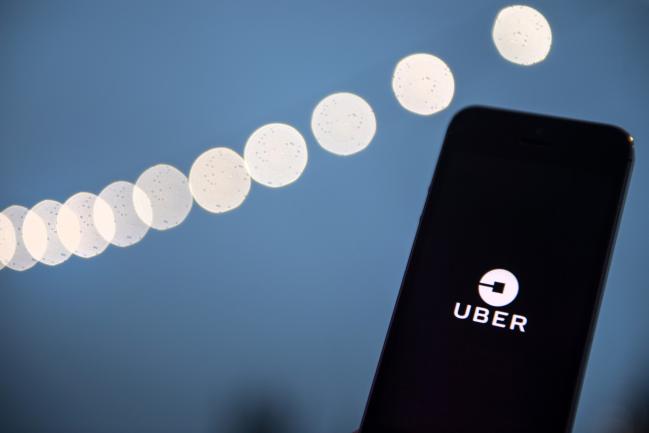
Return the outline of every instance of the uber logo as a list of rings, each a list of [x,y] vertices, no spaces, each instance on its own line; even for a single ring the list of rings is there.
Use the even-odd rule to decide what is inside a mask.
[[[510,304],[517,296],[519,288],[518,281],[512,273],[504,269],[495,269],[484,274],[479,283],[479,294],[483,301],[489,305],[495,307],[501,307]]]
[[[483,275],[478,284],[478,292],[482,300],[487,304],[493,307],[503,307],[514,301],[518,294],[519,290],[519,286],[517,278],[510,272],[504,269],[493,269]],[[521,315],[508,313],[508,312],[496,310],[492,312],[488,308],[466,304],[463,309],[461,302],[456,302],[454,310],[454,316],[462,320],[470,318],[473,322],[485,324],[490,323],[493,327],[506,328],[512,331],[518,331],[524,333],[527,322],[527,318]]]

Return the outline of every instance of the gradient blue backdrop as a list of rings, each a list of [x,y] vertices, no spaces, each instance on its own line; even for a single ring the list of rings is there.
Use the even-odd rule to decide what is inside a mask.
[[[628,129],[636,138],[637,160],[586,377],[575,431],[594,432],[627,402],[649,365],[649,230],[649,154],[644,150],[649,139],[649,1],[531,2],[544,13],[553,27],[554,45],[546,62],[526,69],[501,59],[490,39],[491,25],[503,1],[400,1],[164,2],[1,1],[0,11],[0,210],[14,203],[30,207],[46,197],[63,201],[77,191],[98,192],[113,180],[135,180],[144,169],[157,163],[171,163],[187,173],[194,159],[209,147],[228,146],[241,153],[248,134],[264,123],[278,121],[294,124],[308,139],[310,161],[300,181],[275,191],[255,184],[244,206],[224,215],[210,215],[196,206],[182,227],[166,232],[152,232],[138,245],[125,249],[113,247],[91,261],[74,258],[56,269],[40,265],[26,273],[0,270],[0,430],[10,432],[285,432],[349,432],[359,423],[429,182],[449,118],[462,107],[478,103],[614,123]],[[373,105],[378,121],[378,134],[366,152],[345,159],[319,149],[309,129],[310,111],[321,98],[335,91],[355,91]],[[431,117],[418,117],[403,110],[392,95],[390,81],[394,65],[404,55],[424,50],[445,59],[456,75],[456,94],[450,109]]]

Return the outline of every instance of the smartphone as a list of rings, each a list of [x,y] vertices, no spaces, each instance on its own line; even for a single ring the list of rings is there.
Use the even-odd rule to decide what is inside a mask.
[[[483,107],[471,107],[458,112],[449,126],[436,167],[361,424],[360,433],[555,433],[571,431],[576,403],[633,160],[633,138],[619,127]]]

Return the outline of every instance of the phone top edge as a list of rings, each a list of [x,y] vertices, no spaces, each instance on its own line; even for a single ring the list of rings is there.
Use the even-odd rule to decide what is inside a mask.
[[[472,104],[461,108],[454,114],[453,118],[465,112],[469,112],[476,111],[518,115],[526,117],[531,117],[544,118],[550,120],[565,121],[593,126],[593,125],[617,130],[619,133],[627,139],[630,145],[633,145],[634,139],[632,135],[625,129],[617,125],[605,122],[589,120],[567,116],[561,116],[540,112],[534,112],[516,109],[499,107],[481,104]]]
[[[477,104],[463,107],[454,114],[447,127],[447,135],[466,134],[467,132],[457,130],[464,124],[471,125],[472,130],[480,128],[493,130],[495,125],[507,123],[512,129],[507,134],[522,134],[531,128],[530,126],[539,127],[543,134],[539,137],[521,137],[524,138],[541,138],[552,141],[564,138],[558,135],[559,129],[563,132],[567,131],[573,134],[583,134],[594,143],[605,143],[609,153],[615,153],[629,161],[633,161],[635,156],[635,145],[633,136],[625,129],[616,125],[594,121],[556,116],[542,113],[540,114],[523,111]],[[515,116],[525,127],[519,129],[517,124],[511,122],[511,116]],[[620,143],[624,143],[624,149],[616,148]],[[612,147],[610,143],[615,143]]]

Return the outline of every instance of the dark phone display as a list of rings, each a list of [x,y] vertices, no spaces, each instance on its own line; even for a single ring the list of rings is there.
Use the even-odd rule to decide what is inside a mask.
[[[569,428],[573,399],[578,385],[581,365],[586,355],[591,324],[597,308],[600,287],[624,183],[627,161],[598,155],[592,161],[561,153],[555,147],[486,136],[480,138],[484,151],[476,151],[473,144],[454,145],[453,141],[467,139],[448,136],[432,185],[363,422],[361,433],[393,432],[398,433],[446,432],[469,433],[563,433]],[[514,276],[519,286],[516,294],[512,282],[502,278],[479,283],[484,274],[495,269],[504,269]]]

